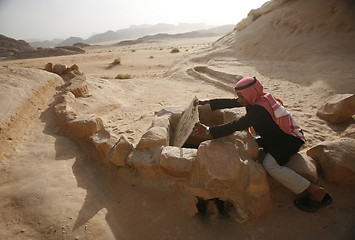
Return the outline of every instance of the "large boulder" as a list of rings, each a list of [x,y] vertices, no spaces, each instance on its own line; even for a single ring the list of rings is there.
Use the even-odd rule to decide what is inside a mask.
[[[217,198],[221,200],[230,202],[234,207],[231,213],[232,217],[239,222],[244,222],[252,218],[258,218],[271,210],[272,203],[269,186],[266,173],[261,164],[259,164],[251,160],[241,160],[237,149],[234,143],[228,142],[219,139],[202,142],[198,149],[197,157],[193,167],[189,181],[185,186],[185,189],[198,198],[207,199],[212,199]]]
[[[322,173],[323,173],[325,180],[332,182],[341,183],[347,183],[355,181],[355,139],[347,138],[341,138],[334,141],[328,142],[324,142],[312,148],[307,151],[307,155],[318,161],[320,165]]]
[[[355,113],[355,98],[354,94],[339,94],[332,97],[328,100],[326,102],[319,110],[317,113],[317,116],[326,120],[332,123],[342,123],[347,121],[350,120]]]

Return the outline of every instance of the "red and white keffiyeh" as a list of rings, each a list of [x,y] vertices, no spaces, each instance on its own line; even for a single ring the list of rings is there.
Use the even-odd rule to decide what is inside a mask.
[[[235,91],[241,93],[248,103],[252,105],[259,105],[265,108],[269,112],[273,119],[282,130],[286,133],[294,136],[304,141],[306,140],[303,135],[300,127],[293,118],[290,112],[285,109],[281,100],[275,98],[269,93],[263,92],[263,87],[257,79],[252,77],[246,77],[237,82],[235,89]]]

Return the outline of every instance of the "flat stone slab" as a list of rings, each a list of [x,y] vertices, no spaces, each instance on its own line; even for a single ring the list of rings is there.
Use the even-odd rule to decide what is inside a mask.
[[[192,132],[194,126],[199,120],[198,106],[194,106],[194,101],[198,98],[194,97],[193,101],[191,103],[187,109],[186,109],[178,123],[176,128],[174,132],[174,138],[172,142],[172,146],[181,147],[182,147]]]

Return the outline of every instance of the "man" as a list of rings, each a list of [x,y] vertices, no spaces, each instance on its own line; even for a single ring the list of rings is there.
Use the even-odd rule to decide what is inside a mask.
[[[261,138],[257,141],[267,153],[262,163],[267,172],[279,182],[292,191],[297,194],[301,193],[305,191],[309,194],[305,197],[294,200],[295,207],[307,212],[313,212],[332,203],[332,199],[325,189],[310,182],[292,170],[283,166],[289,161],[291,156],[298,152],[301,146],[306,142],[302,131],[291,115],[283,106],[281,100],[274,98],[271,94],[263,92],[263,87],[255,77],[247,77],[240,80],[236,85],[235,89],[238,99],[222,99],[198,100],[194,103],[200,105],[210,104],[211,110],[236,107],[246,107],[246,115],[232,122],[218,126],[209,127],[200,123],[196,123],[193,130],[193,134],[209,134],[214,138],[224,137],[237,131],[244,130],[252,128]]]

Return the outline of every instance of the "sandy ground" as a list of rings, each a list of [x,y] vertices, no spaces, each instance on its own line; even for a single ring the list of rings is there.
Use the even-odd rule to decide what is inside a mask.
[[[35,110],[27,114],[30,118],[19,120],[18,134],[1,136],[7,147],[2,149],[0,164],[0,239],[190,239],[355,239],[355,226],[354,185],[334,184],[321,181],[335,199],[333,205],[314,214],[303,213],[293,206],[294,194],[269,178],[274,202],[272,212],[260,219],[241,225],[227,218],[212,217],[204,220],[189,216],[179,210],[181,202],[179,189],[166,186],[158,181],[138,178],[128,169],[117,169],[112,166],[104,166],[89,157],[83,148],[67,137],[62,135],[49,105],[55,92],[55,86],[50,86],[45,90],[48,97],[37,98],[32,104]],[[86,74],[92,96],[77,100],[75,108],[81,113],[94,113],[101,117],[109,128],[117,135],[124,134],[136,144],[149,126],[155,112],[167,106],[187,107],[194,96],[201,98],[233,97],[233,93],[202,81],[183,78],[164,78],[164,74],[177,59],[196,51],[204,51],[216,38],[208,38],[120,47],[92,47],[86,54],[80,55],[0,62],[1,71],[6,73],[11,69],[19,74],[24,74],[14,67],[43,69],[47,62],[79,65],[81,71]],[[256,76],[262,81],[268,91],[281,98],[304,129],[308,141],[302,151],[322,141],[336,139],[348,125],[331,126],[314,115],[329,94],[340,91],[320,81],[305,85],[295,81],[283,79],[291,66],[268,61],[248,61],[223,59],[220,63],[216,62],[215,67],[226,72]],[[1,108],[16,109],[16,102],[5,99],[28,99],[30,94],[44,84],[42,79],[52,77],[45,74],[43,78],[33,81],[23,82],[12,91],[2,91]],[[112,79],[118,74],[131,74],[133,79],[122,80]],[[121,65],[108,69],[108,65],[116,58],[121,58]],[[10,75],[1,74],[1,83],[5,84]],[[180,47],[180,53],[169,53],[173,47]],[[265,71],[261,69],[273,69],[272,73]]]

